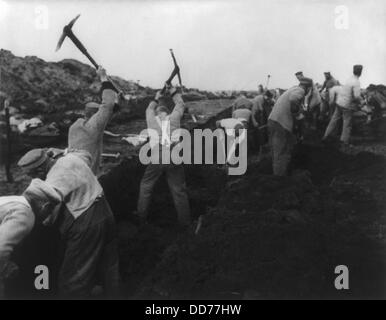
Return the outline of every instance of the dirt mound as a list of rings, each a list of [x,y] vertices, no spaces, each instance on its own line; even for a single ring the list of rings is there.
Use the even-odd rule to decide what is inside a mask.
[[[48,116],[51,121],[62,121],[66,111],[80,109],[89,101],[99,101],[100,82],[93,67],[73,59],[65,59],[59,62],[47,62],[35,56],[17,57],[7,50],[0,49],[0,62],[2,77],[0,90],[13,98],[12,104],[23,114]],[[128,81],[116,76],[111,77],[126,94],[130,94],[133,98],[130,103],[130,108],[114,119],[118,121],[134,117],[144,117],[144,111],[148,104],[155,95],[156,89],[141,86],[136,82]],[[184,101],[194,101],[207,99],[208,92],[185,88]]]
[[[31,114],[57,112],[82,108],[85,102],[98,99],[99,94],[100,84],[94,68],[90,66],[71,59],[66,59],[59,62],[47,62],[34,56],[20,57],[15,56],[9,51],[1,49],[0,52],[0,62],[2,74],[1,90],[7,93],[13,100],[13,105],[21,110],[22,112]],[[132,90],[141,89],[136,83],[119,79],[119,83],[126,90]]]
[[[343,165],[347,159],[350,166],[342,171],[340,176],[327,186],[320,174],[316,180],[323,182],[320,186],[313,184],[309,171],[298,171],[291,177],[277,177],[259,174],[252,169],[248,176],[230,181],[225,188],[217,206],[205,216],[203,226],[197,237],[182,237],[170,245],[162,255],[160,261],[143,283],[136,297],[147,298],[222,298],[239,299],[262,298],[337,298],[380,297],[385,295],[384,276],[385,256],[378,230],[374,226],[382,214],[378,201],[367,185],[345,182],[347,178],[350,182],[365,167],[374,170],[385,164],[383,159],[365,153],[351,157],[340,155],[335,165]],[[334,268],[341,264],[349,265],[352,287],[349,296],[334,288]],[[304,151],[311,157],[309,164],[321,161],[319,169],[329,162],[326,152],[308,148]],[[377,173],[386,179],[385,170]]]

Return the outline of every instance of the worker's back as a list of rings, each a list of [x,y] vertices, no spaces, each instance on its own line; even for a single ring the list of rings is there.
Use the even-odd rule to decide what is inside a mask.
[[[251,110],[246,108],[241,108],[237,109],[233,112],[232,117],[233,118],[244,121],[249,122],[251,118],[251,114],[252,114]]]
[[[57,191],[60,195],[67,208],[76,219],[79,216],[91,206],[97,198],[103,194],[103,190],[96,177],[90,169],[90,155],[84,151],[79,152],[72,152],[59,159],[51,169],[47,175],[46,182]]]
[[[252,107],[252,101],[248,99],[244,96],[239,96],[241,97],[236,98],[232,105],[234,110],[238,109],[239,108],[246,108],[251,109]]]
[[[300,106],[304,98],[305,94],[304,89],[298,86],[294,86],[286,91],[279,97],[274,106],[269,116],[269,120],[275,121],[279,123],[282,127],[291,132],[293,128],[293,115],[291,109],[291,103]]]
[[[359,98],[360,96],[360,82],[358,77],[354,75],[348,79],[342,87],[340,92],[338,95],[336,103],[340,106],[344,108],[355,109],[355,105],[354,100]]]

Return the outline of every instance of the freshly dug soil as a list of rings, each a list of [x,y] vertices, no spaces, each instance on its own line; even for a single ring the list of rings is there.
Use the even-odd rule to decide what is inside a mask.
[[[105,179],[104,186],[114,211],[120,215],[121,265],[127,295],[134,298],[175,298],[180,299],[203,298],[251,299],[262,298],[376,298],[385,297],[385,234],[383,213],[386,170],[384,158],[367,152],[351,155],[341,153],[337,149],[302,145],[297,151],[294,161],[294,171],[291,177],[275,177],[264,172],[269,172],[269,163],[249,164],[247,175],[226,180],[221,170],[214,167],[186,168],[194,215],[205,214],[202,227],[198,235],[180,233],[175,223],[175,213],[165,182],[161,180],[156,189],[151,225],[139,228],[130,223],[130,212],[134,210],[141,169],[125,164],[113,171]],[[348,266],[350,271],[350,291],[339,291],[334,288],[335,267],[342,264]],[[110,189],[109,182],[114,181],[121,189]]]

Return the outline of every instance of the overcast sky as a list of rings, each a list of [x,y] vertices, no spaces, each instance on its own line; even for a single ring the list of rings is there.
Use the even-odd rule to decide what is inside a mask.
[[[270,87],[288,87],[297,83],[293,73],[300,70],[318,82],[323,82],[323,71],[330,71],[342,82],[351,74],[353,64],[360,63],[364,65],[362,87],[372,83],[386,83],[386,0],[357,1],[353,0],[260,0],[207,0],[186,0],[170,1],[166,0],[108,1],[46,1],[0,0],[0,47],[11,51],[17,56],[34,55],[49,61],[56,61],[66,58],[72,58],[88,62],[67,38],[60,51],[55,52],[55,47],[64,26],[80,12],[81,16],[73,27],[73,31],[88,49],[92,56],[112,74],[132,80],[140,80],[143,85],[161,87],[173,68],[168,48],[173,48],[180,66],[183,83],[188,87],[213,90],[226,89],[255,89],[259,83],[266,84],[267,74],[271,74]]]

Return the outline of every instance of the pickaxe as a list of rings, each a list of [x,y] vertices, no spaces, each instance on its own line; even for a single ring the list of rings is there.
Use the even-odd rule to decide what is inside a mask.
[[[93,59],[79,39],[75,36],[72,30],[72,28],[74,24],[80,16],[80,14],[78,14],[74,19],[70,21],[70,23],[63,28],[63,32],[58,42],[56,49],[57,52],[61,47],[66,37],[70,38],[70,39],[75,45],[88,59],[94,66],[97,70],[99,66],[94,59]],[[117,91],[121,93],[122,93],[122,91],[108,76],[108,79],[112,84]]]
[[[177,75],[179,82],[179,84],[181,88],[181,90],[183,89],[182,84],[181,76],[180,73],[180,69],[178,65],[174,54],[173,49],[170,49],[170,51],[173,61],[174,65],[176,70],[179,70],[177,71]]]
[[[174,66],[174,68],[170,76],[165,83],[167,83],[166,84],[162,90],[162,93],[164,93],[166,89],[167,86],[170,86],[172,81],[176,75],[178,76],[179,84],[182,91],[182,82],[180,73],[180,69],[176,61],[176,59],[174,55],[173,49],[170,49],[170,52],[173,60]]]

